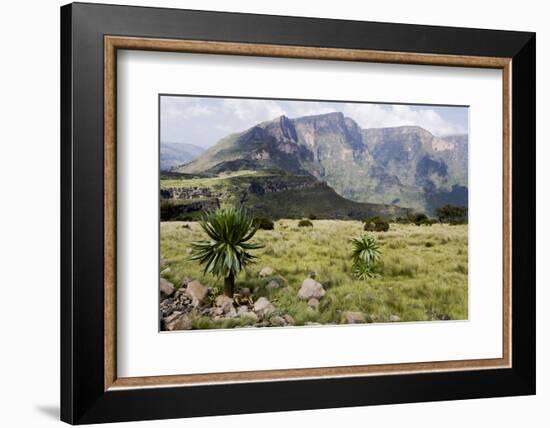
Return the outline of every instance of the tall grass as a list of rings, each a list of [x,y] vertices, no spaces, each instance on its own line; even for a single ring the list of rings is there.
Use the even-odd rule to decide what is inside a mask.
[[[369,322],[388,322],[391,315],[397,316],[403,321],[421,321],[435,319],[466,319],[468,315],[468,271],[467,226],[452,226],[437,224],[430,227],[393,224],[389,232],[370,232],[377,238],[382,256],[374,278],[366,280],[354,279],[351,270],[351,247],[349,239],[363,235],[362,223],[358,221],[313,220],[313,227],[297,227],[298,220],[278,220],[273,230],[259,230],[254,238],[266,247],[257,251],[258,261],[236,280],[236,287],[257,288],[257,296],[266,296],[282,313],[291,314],[298,326],[308,322],[329,323],[340,323],[344,311],[362,311]],[[204,276],[198,263],[189,260],[190,242],[205,238],[198,223],[166,222],[161,224],[161,269],[171,267],[163,276],[178,287],[184,278],[199,279],[203,284],[223,289],[223,281]],[[322,283],[327,291],[318,309],[311,309],[296,296],[302,282],[311,272],[315,272],[317,280]],[[282,288],[271,290],[264,287],[272,278],[258,278],[259,269],[269,265],[285,280]],[[240,326],[239,322],[221,323],[209,327],[214,328]],[[208,319],[196,320],[197,327],[205,328]]]

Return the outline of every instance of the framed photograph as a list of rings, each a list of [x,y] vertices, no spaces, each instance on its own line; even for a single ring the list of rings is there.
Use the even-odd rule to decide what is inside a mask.
[[[533,33],[75,3],[61,8],[61,165],[62,171],[61,418],[75,424],[535,394],[535,37]]]

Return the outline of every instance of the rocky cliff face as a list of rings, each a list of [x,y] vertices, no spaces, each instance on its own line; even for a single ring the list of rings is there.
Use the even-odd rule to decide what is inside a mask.
[[[441,138],[435,136],[423,128],[413,126],[373,129],[361,129],[355,121],[339,112],[291,119],[284,116],[257,125],[241,133],[228,136],[195,160],[178,169],[186,173],[216,173],[246,169],[278,169],[294,175],[310,175],[332,187],[340,195],[354,201],[397,205],[423,211],[431,212],[443,202],[467,206],[467,136],[463,135]]]

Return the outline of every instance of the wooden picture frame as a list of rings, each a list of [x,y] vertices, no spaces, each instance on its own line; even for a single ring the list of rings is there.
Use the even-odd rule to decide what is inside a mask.
[[[62,420],[73,424],[240,413],[531,394],[535,393],[535,267],[534,257],[535,103],[535,34],[528,33],[239,14],[84,4],[76,4],[61,7],[62,193],[62,293],[61,310]],[[125,378],[117,377],[116,364],[116,49],[336,60],[502,69],[503,83],[503,287],[502,358],[397,364],[335,367]],[[245,403],[237,398],[244,394],[251,398]]]

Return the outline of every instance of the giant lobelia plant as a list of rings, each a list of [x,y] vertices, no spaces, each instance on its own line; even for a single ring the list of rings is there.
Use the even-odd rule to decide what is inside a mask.
[[[355,238],[351,240],[352,246],[352,273],[359,279],[364,279],[374,277],[374,269],[379,260],[381,254],[375,238],[374,238],[366,234],[359,238]]]
[[[204,274],[208,273],[218,277],[224,277],[224,294],[232,298],[234,293],[235,279],[241,271],[256,258],[250,251],[262,248],[263,245],[251,241],[258,228],[254,223],[254,218],[243,208],[222,208],[204,213],[200,221],[201,226],[208,236],[209,240],[196,241],[192,243],[192,251],[191,260],[197,260],[204,268]]]

